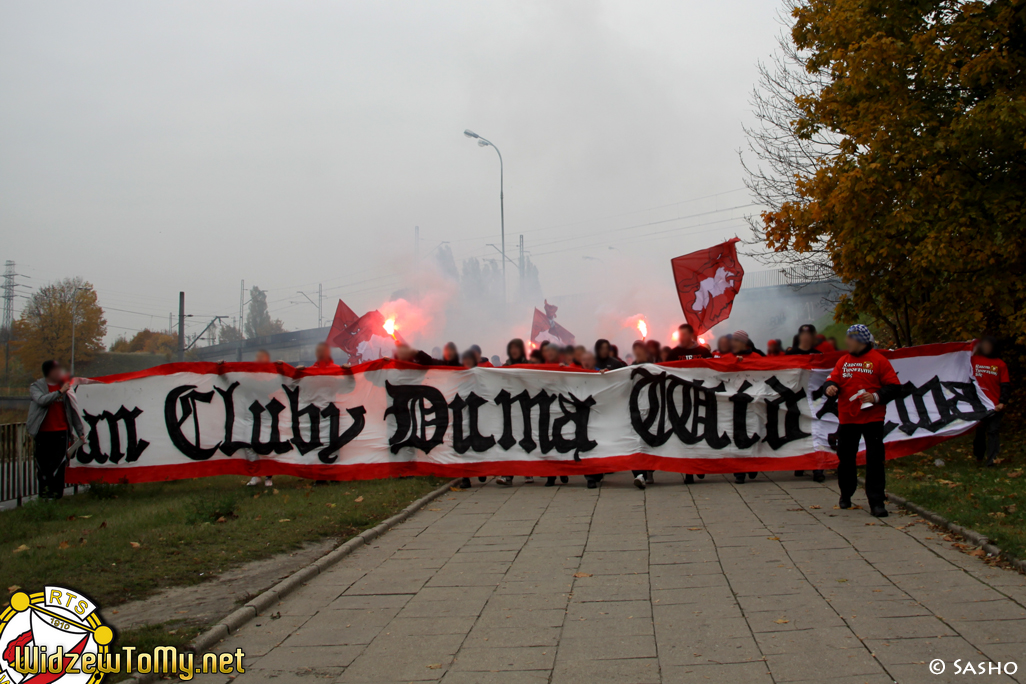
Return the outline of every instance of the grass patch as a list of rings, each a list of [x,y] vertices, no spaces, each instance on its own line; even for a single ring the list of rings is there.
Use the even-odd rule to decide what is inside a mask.
[[[41,590],[45,583],[64,584],[80,590],[105,607],[145,597],[164,587],[197,584],[240,564],[293,550],[305,542],[330,537],[346,540],[395,513],[445,482],[438,478],[415,478],[333,483],[322,487],[300,478],[275,477],[275,489],[243,486],[248,478],[227,476],[132,485],[110,485],[54,502],[33,501],[20,508],[0,513],[0,589],[6,599],[13,585],[28,591]]]
[[[173,622],[167,622],[162,624],[150,625],[140,628],[122,631],[118,633],[112,647],[112,655],[120,654],[123,668],[127,661],[127,657],[123,649],[127,647],[134,647],[139,650],[134,652],[137,658],[140,653],[152,653],[157,646],[172,646],[182,649],[203,632],[204,628],[197,626],[187,626],[179,625]],[[109,674],[104,677],[104,682],[115,682],[128,679],[131,675],[126,672]],[[173,676],[172,680],[179,681]]]
[[[972,447],[972,433],[941,444],[921,453],[889,461],[887,468],[887,489],[952,521],[985,535],[1003,550],[1019,558],[1026,558],[1026,450],[1023,443],[1023,434],[1009,435],[1007,428],[1002,436],[1002,448],[996,468],[981,468],[976,465]],[[937,458],[943,461],[943,465],[936,465]]]

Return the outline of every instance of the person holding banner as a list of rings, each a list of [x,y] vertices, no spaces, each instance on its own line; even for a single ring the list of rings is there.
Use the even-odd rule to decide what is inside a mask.
[[[523,365],[529,363],[525,355],[525,344],[521,338],[514,338],[507,343],[507,360],[504,366]]]
[[[666,360],[671,361],[690,360],[696,358],[712,358],[712,353],[708,347],[700,343],[696,338],[693,327],[689,323],[684,323],[678,327],[678,345],[671,350]]]
[[[817,332],[816,327],[812,324],[803,324],[799,329],[796,339],[796,344],[787,350],[786,355],[810,355],[823,353],[816,348],[817,342]],[[821,470],[813,470],[813,480],[819,484],[825,481],[825,472]],[[795,470],[794,475],[798,477],[804,476],[804,470]]]
[[[991,337],[983,337],[975,347],[971,360],[974,377],[986,396],[994,405],[994,411],[981,419],[975,430],[974,443],[974,455],[979,466],[994,467],[1000,446],[1000,430],[1002,414],[1010,394],[1010,378],[1006,364],[997,355],[996,340]]]
[[[857,489],[856,460],[861,440],[865,441],[866,476],[865,487],[871,513],[874,517],[888,517],[885,505],[885,472],[884,421],[886,414],[885,404],[901,394],[901,383],[890,362],[874,348],[872,335],[867,326],[857,323],[848,328],[846,340],[847,354],[838,361],[824,385],[826,396],[837,398],[839,427],[837,453],[839,458],[838,477],[841,493],[839,504],[840,509],[851,509],[851,497]]]
[[[65,471],[68,455],[69,439],[72,429],[79,438],[84,438],[85,433],[82,421],[72,404],[70,378],[61,365],[51,359],[42,364],[43,377],[31,384],[29,389],[30,399],[27,420],[27,430],[34,440],[40,499],[61,499],[64,492]]]

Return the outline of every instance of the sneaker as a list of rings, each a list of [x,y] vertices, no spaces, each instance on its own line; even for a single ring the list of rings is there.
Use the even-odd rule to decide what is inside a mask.
[[[687,485],[694,484],[695,480],[694,481],[694,476],[691,474],[686,474],[685,476],[684,483]]]
[[[838,506],[842,509],[851,509],[852,505],[851,499],[842,495],[839,500]]]
[[[819,483],[825,482],[826,478],[823,470],[813,470],[813,478],[814,482]]]
[[[253,476],[247,483],[246,482],[247,486],[255,486],[260,484],[261,480],[262,479],[258,476]]]
[[[646,487],[645,477],[644,474],[640,474],[634,478],[633,482],[634,486],[643,491]]]
[[[587,483],[587,488],[589,489],[593,489],[597,488],[598,485],[596,481],[592,480],[588,480]]]
[[[757,477],[758,473],[759,472],[749,472],[748,475],[749,479],[751,479],[753,480]]]
[[[883,504],[882,504],[871,506],[871,514],[875,517],[882,518],[890,516],[886,508]]]
[[[547,477],[544,487],[550,487],[555,486],[556,481],[556,477]]]
[[[654,471],[647,471],[645,474],[645,480],[646,484],[654,484]]]
[[[496,484],[502,486],[512,486],[512,477],[501,476],[496,478]]]
[[[795,470],[794,472],[794,476],[796,477],[800,477],[804,476],[805,472],[804,470]]]
[[[480,483],[484,483],[487,481],[487,477],[485,476],[480,476],[477,478]]]
[[[706,474],[698,474],[697,476],[699,480],[704,480],[706,476],[704,475]]]
[[[569,480],[568,476],[560,476],[559,479],[562,484],[567,484]]]
[[[525,483],[528,484],[533,484],[534,482],[534,477],[532,476],[528,476],[524,478]]]
[[[274,486],[273,483],[272,477],[265,477],[264,480],[264,486],[270,488]]]
[[[737,485],[744,484],[746,481],[745,474],[743,473],[739,473],[741,474],[735,474],[735,484],[739,484]]]
[[[461,479],[461,480],[458,486],[463,489],[470,489],[472,485],[470,478],[465,477]]]

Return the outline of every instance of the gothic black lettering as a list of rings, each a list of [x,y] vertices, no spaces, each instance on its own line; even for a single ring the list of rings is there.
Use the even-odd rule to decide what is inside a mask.
[[[804,388],[796,392],[789,389],[774,376],[766,379],[766,384],[770,387],[779,395],[776,399],[766,400],[767,412],[766,435],[765,440],[772,449],[776,450],[788,443],[812,435],[801,429],[801,421],[802,415],[799,402],[806,399],[806,393]],[[782,435],[779,426],[779,419],[780,407],[783,403],[785,409],[784,428]]]
[[[209,404],[213,397],[214,392],[195,392],[196,385],[182,385],[170,391],[165,400],[165,423],[170,439],[175,447],[191,460],[207,460],[220,448],[220,442],[212,447],[206,448],[202,447],[200,428],[197,410],[196,402]],[[182,430],[182,426],[191,416],[193,420],[194,434],[195,443],[189,441]]]
[[[478,428],[479,414],[479,409],[489,401],[471,392],[465,400],[458,393],[448,407],[452,410],[453,448],[457,453],[463,454],[470,450],[480,453],[486,451],[494,446],[496,442],[494,436],[487,436],[481,435]],[[466,433],[464,431],[464,411],[467,412],[468,427]]]
[[[225,435],[219,449],[226,455],[231,456],[239,450],[250,446],[249,442],[236,441],[233,437],[235,418],[235,411],[233,395],[235,390],[239,387],[240,383],[237,381],[230,385],[227,389],[214,388],[221,397],[224,405],[225,415]]]
[[[588,424],[591,408],[597,402],[590,396],[582,400],[569,392],[569,401],[560,393],[558,400],[562,415],[553,422],[552,443],[558,453],[568,453],[573,450],[575,461],[580,461],[580,453],[589,451],[597,447],[597,442],[588,438]],[[567,438],[563,433],[565,427],[572,423],[574,427],[574,434],[572,438]]]
[[[745,380],[735,393],[729,398],[733,405],[733,440],[738,449],[749,449],[760,441],[760,436],[756,433],[748,434],[747,422],[748,408],[755,398],[746,393],[753,386],[750,382]]]
[[[265,407],[255,400],[249,407],[253,423],[250,447],[259,455],[267,455],[271,453],[282,454],[291,450],[291,444],[288,440],[283,441],[280,437],[280,414],[286,407],[276,398],[272,398]],[[262,416],[265,412],[269,414],[270,428],[269,438],[267,442],[261,441],[262,423]]]
[[[385,416],[391,415],[395,417],[396,425],[395,432],[388,438],[393,455],[405,447],[412,447],[427,452],[442,443],[449,424],[448,407],[441,392],[434,387],[423,385],[394,385],[386,380],[386,390],[393,403],[385,410]]]
[[[366,409],[362,406],[347,409],[347,413],[354,422],[344,433],[339,434],[341,410],[332,402],[321,411],[321,416],[327,418],[329,422],[329,440],[327,445],[318,452],[319,461],[327,464],[334,463],[338,458],[338,452],[362,432],[365,425],[365,419]]]
[[[291,389],[286,385],[281,385],[288,397],[292,422],[292,442],[302,455],[323,446],[320,436],[320,424],[321,410],[311,403],[300,410],[299,403],[300,388]],[[309,427],[309,439],[304,438],[300,420],[303,416],[307,416]]]
[[[83,464],[93,462],[102,464],[107,462],[118,463],[124,458],[126,462],[135,462],[149,445],[148,441],[138,439],[136,420],[143,411],[137,407],[131,410],[122,405],[115,413],[104,411],[97,417],[84,412],[85,419],[90,428],[88,439],[88,449],[84,448],[80,449],[76,459]],[[100,446],[98,426],[101,421],[107,422],[110,444],[110,455],[103,453]],[[120,425],[124,425],[127,444],[124,453],[121,449]]]

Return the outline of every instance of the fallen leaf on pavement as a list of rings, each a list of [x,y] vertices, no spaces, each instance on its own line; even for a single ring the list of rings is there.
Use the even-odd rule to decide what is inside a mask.
[[[593,575],[589,573],[578,572],[573,575],[573,577],[577,578],[581,578],[592,577]]]
[[[774,621],[777,624],[788,624],[789,620],[780,618]]]

